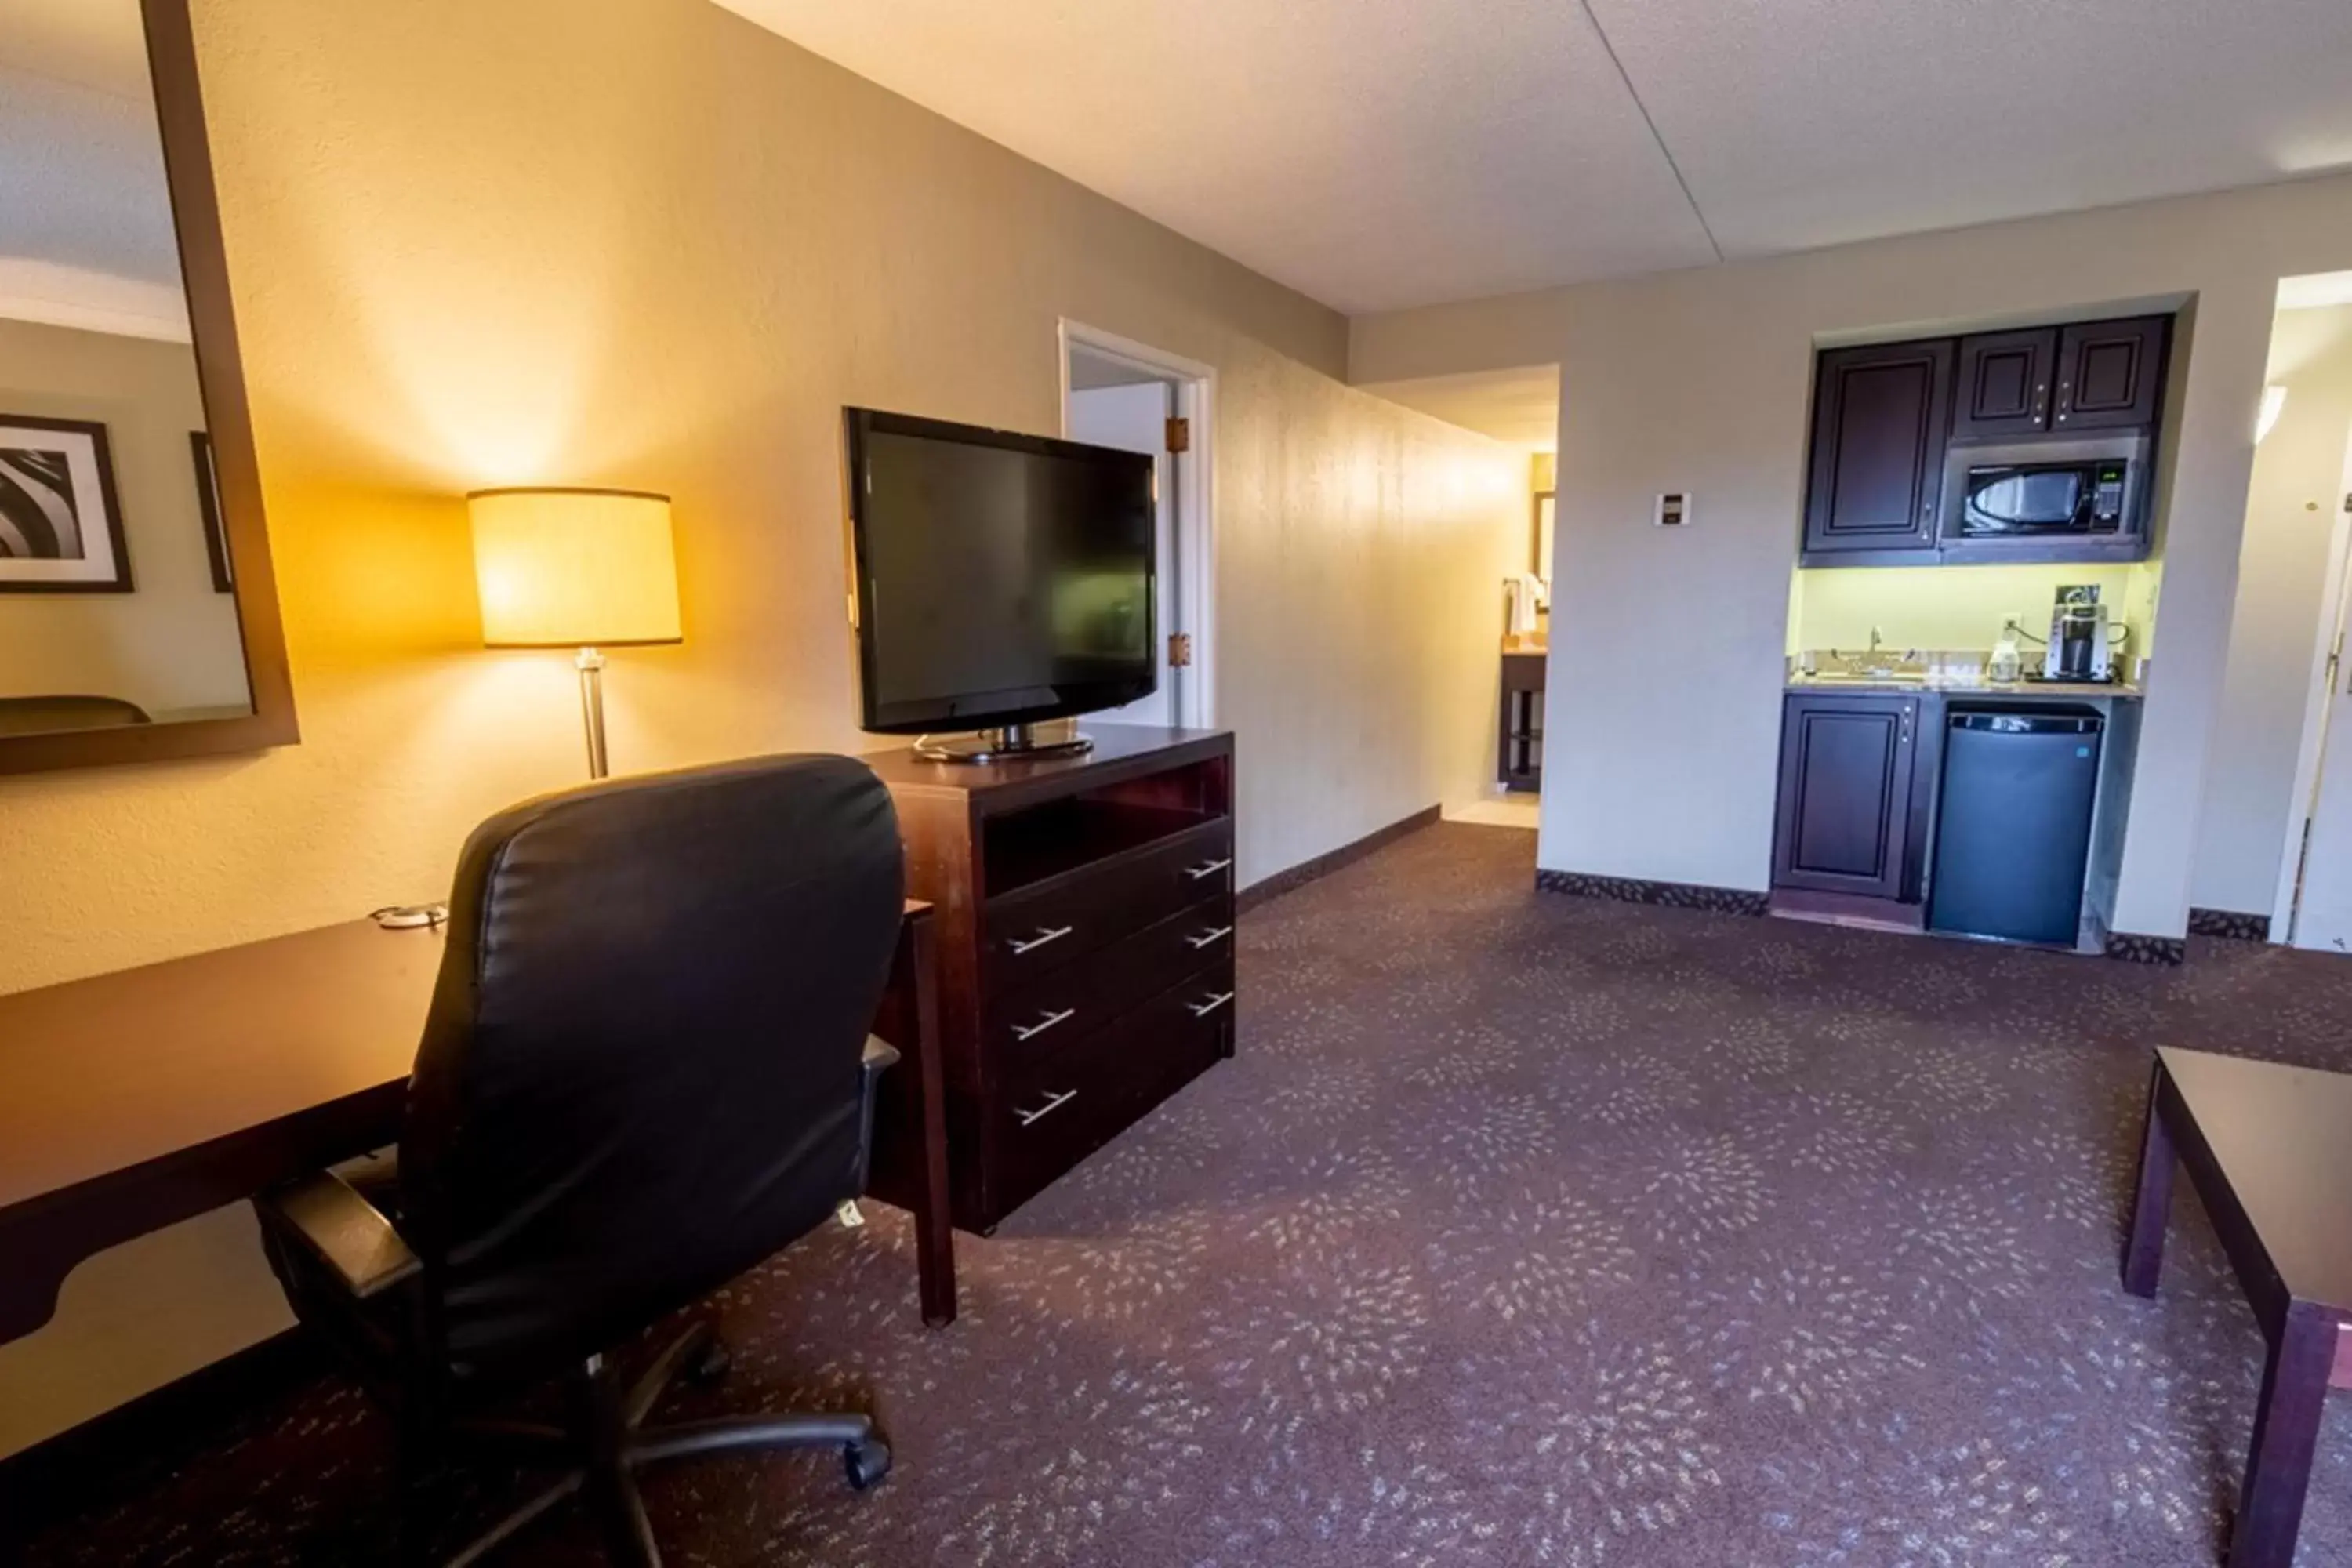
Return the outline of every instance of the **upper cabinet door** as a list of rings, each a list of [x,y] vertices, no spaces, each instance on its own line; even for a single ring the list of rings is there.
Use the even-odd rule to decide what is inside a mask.
[[[2057,402],[2050,428],[2055,432],[2151,425],[2157,418],[2170,317],[2154,316],[2068,326],[2061,332],[2057,369]]]
[[[2031,437],[2049,430],[2059,331],[2053,328],[1974,335],[1961,339],[1952,435],[1958,438]]]
[[[1933,550],[1948,421],[1955,342],[1948,340],[1830,350],[1819,355],[1804,543],[1805,554],[1868,551]]]

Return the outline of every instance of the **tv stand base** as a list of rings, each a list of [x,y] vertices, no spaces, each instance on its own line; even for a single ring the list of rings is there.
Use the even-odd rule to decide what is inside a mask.
[[[1094,750],[1093,740],[1074,733],[1067,741],[1040,742],[1030,724],[1019,724],[997,729],[983,730],[976,735],[943,741],[924,737],[911,748],[924,760],[983,765],[1001,762],[1081,756]]]

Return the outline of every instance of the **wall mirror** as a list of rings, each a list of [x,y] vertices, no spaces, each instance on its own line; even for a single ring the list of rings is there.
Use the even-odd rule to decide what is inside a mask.
[[[293,741],[296,729],[224,259],[185,0],[0,0],[0,773],[248,750]]]

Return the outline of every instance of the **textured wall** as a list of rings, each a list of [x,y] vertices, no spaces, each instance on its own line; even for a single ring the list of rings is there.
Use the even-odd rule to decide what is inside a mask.
[[[478,648],[463,490],[532,480],[657,487],[676,496],[686,644],[617,653],[607,679],[614,762],[625,771],[781,748],[857,748],[851,648],[844,621],[838,407],[849,402],[1050,432],[1057,426],[1056,317],[1066,316],[1218,366],[1220,719],[1239,732],[1244,877],[1254,879],[1475,787],[1488,766],[1502,563],[1524,538],[1525,457],[1344,386],[1343,319],[698,0],[198,0],[196,23],[305,742],[268,756],[0,782],[0,991],[339,919],[443,889],[465,830],[496,806],[582,776],[574,679],[564,658]],[[135,1380],[97,1355],[69,1383],[77,1404],[15,1417],[49,1429],[148,1384],[173,1356],[146,1356]],[[0,1352],[0,1408],[30,1396],[17,1370],[84,1335],[65,1325]],[[218,1336],[185,1345],[181,1368],[218,1352]],[[271,1326],[256,1286],[251,1331]]]
[[[1350,374],[1370,383],[1558,360],[1562,365],[1559,571],[1554,605],[1553,658],[1620,669],[1611,680],[1551,682],[1540,864],[1564,869],[1759,889],[1767,885],[1790,571],[1796,552],[1811,353],[1820,341],[2194,301],[2186,352],[2176,363],[2161,605],[2116,922],[2123,930],[2170,936],[2184,931],[2204,768],[2219,709],[2260,390],[2278,278],[2352,267],[2352,178],[2339,177],[1909,237],[1355,321]],[[1654,492],[1695,491],[1694,526],[1668,533],[1648,525]],[[1646,637],[1670,609],[1673,636]]]
[[[2247,505],[2224,691],[2210,757],[2197,844],[2192,901],[2197,907],[2265,914],[2271,911],[2286,844],[2294,771],[2315,647],[2323,635],[2323,590],[2352,428],[2352,307],[2283,311],[2276,319],[2266,380],[2290,388],[2279,423],[2256,451]]]

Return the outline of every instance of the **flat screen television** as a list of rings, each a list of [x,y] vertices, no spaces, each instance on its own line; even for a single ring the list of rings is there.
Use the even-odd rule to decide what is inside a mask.
[[[864,729],[881,733],[1005,730],[1123,705],[1152,693],[1157,680],[1154,460],[1147,455],[854,407],[845,410],[847,472]]]

